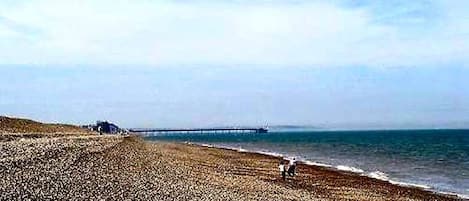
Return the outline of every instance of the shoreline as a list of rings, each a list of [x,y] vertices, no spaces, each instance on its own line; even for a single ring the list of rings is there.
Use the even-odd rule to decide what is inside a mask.
[[[297,160],[300,164],[313,167],[320,168],[325,168],[334,171],[348,173],[352,174],[356,174],[356,176],[362,176],[380,181],[387,182],[390,184],[406,188],[412,188],[444,196],[456,197],[458,199],[469,200],[469,195],[460,194],[452,192],[439,191],[432,187],[426,185],[414,183],[408,183],[394,180],[387,178],[387,176],[382,177],[381,175],[371,175],[374,173],[383,173],[381,172],[372,172],[367,174],[362,170],[358,168],[342,165],[335,166],[327,164],[306,160]],[[240,153],[257,154],[262,155],[268,157],[274,157],[280,160],[287,160],[293,157],[287,155],[271,152],[260,151],[248,150],[242,148],[238,148],[226,146],[219,146],[211,144],[186,142],[181,142],[181,144],[185,144],[193,146],[197,146],[209,148],[219,149],[231,151],[235,151]]]

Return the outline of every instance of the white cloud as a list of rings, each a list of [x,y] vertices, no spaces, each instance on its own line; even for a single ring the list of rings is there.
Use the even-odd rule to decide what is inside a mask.
[[[5,19],[27,28],[17,29],[0,20],[0,64],[72,64],[117,65],[121,64],[140,65],[215,64],[313,65],[322,66],[353,65],[435,65],[451,63],[467,64],[469,59],[466,55],[469,50],[468,14],[464,13],[459,4],[435,4],[445,15],[435,16],[435,23],[427,22],[417,28],[399,24],[379,23],[377,15],[372,6],[346,7],[336,3],[309,2],[305,3],[253,3],[249,1],[225,2],[125,1],[69,1],[39,0],[24,3],[7,5],[0,7],[1,16]],[[398,21],[407,20],[413,25],[420,22],[416,16],[409,16]],[[386,18],[392,18],[392,8],[390,8]]]

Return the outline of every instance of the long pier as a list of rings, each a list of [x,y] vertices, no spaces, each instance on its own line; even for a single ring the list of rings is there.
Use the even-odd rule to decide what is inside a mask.
[[[266,133],[269,131],[265,128],[200,128],[196,129],[132,129],[128,130],[131,132],[138,133]]]

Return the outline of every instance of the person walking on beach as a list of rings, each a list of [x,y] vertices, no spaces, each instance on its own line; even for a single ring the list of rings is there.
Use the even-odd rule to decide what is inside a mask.
[[[282,176],[282,178],[285,182],[286,178],[286,168],[283,160],[281,160],[279,166],[279,170]]]
[[[295,176],[296,163],[296,159],[294,158],[289,161],[288,175],[291,176]]]

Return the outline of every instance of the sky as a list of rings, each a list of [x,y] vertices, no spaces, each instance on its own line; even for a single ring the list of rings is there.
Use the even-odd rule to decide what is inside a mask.
[[[109,120],[125,127],[200,127],[254,125],[305,125],[330,128],[469,128],[469,1],[459,0],[397,0],[379,1],[357,0],[308,1],[304,0],[238,0],[110,1],[0,0],[0,115],[25,117],[44,121],[80,124],[91,123],[97,120]]]

